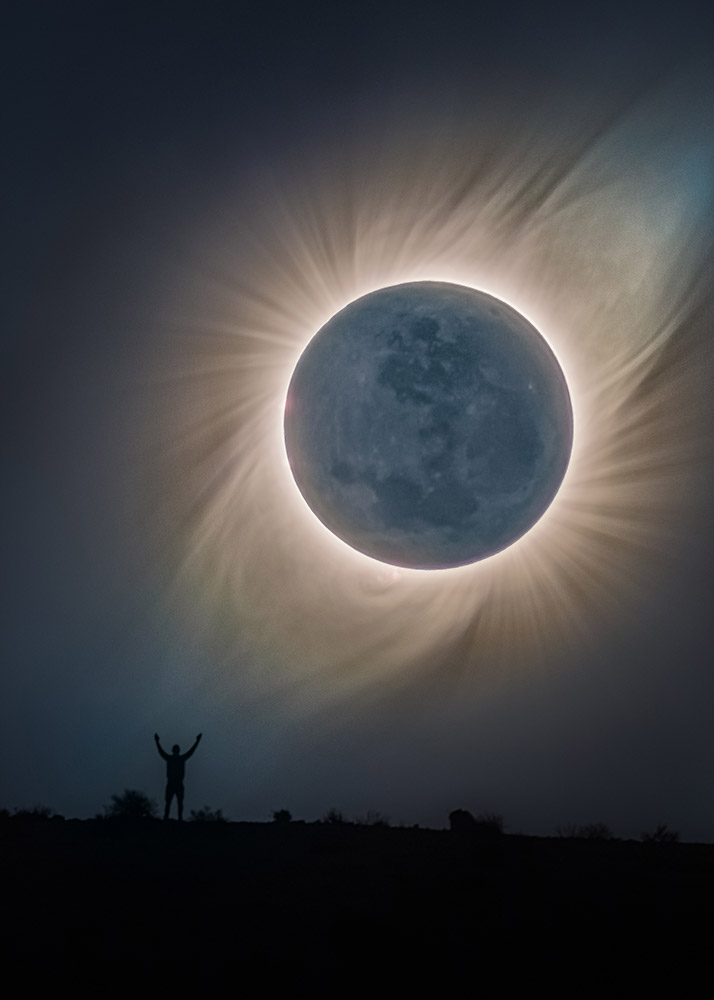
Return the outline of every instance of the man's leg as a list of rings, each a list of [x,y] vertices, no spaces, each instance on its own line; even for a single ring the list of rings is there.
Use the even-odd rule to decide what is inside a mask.
[[[171,784],[167,783],[165,794],[165,803],[164,820],[167,820],[169,818],[169,814],[171,802],[174,794],[174,791]]]
[[[183,784],[176,787],[176,792],[178,811],[178,818],[181,822],[183,818],[183,809],[184,789]]]

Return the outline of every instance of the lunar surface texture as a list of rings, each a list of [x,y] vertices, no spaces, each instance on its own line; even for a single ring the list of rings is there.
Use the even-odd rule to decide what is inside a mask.
[[[573,430],[572,408],[566,381],[557,359],[541,334],[511,306],[479,290],[450,283],[423,281],[383,288],[355,300],[331,318],[309,342],[294,370],[287,395],[284,426],[287,455],[297,485],[311,510],[330,531],[356,550],[388,564],[419,569],[441,569],[473,563],[501,551],[523,536],[543,515],[559,489],[570,459]]]

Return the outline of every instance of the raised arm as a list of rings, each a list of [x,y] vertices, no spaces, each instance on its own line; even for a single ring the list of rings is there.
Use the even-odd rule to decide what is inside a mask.
[[[158,751],[162,758],[168,760],[169,756],[162,748],[159,741],[159,737],[157,733],[155,733],[154,736],[155,741]]]
[[[184,760],[188,759],[195,751],[201,739],[202,735],[200,732],[197,736],[195,741],[192,747],[184,754],[181,756]]]

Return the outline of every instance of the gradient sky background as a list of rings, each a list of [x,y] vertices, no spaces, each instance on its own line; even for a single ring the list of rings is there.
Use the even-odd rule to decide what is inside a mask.
[[[603,821],[626,837],[665,821],[691,840],[714,840],[714,663],[712,611],[712,250],[714,135],[710,4],[657,5],[301,4],[76,3],[16,5],[4,18],[3,435],[2,807],[46,805],[68,816],[92,816],[124,788],[139,788],[161,801],[164,777],[151,734],[186,748],[200,730],[205,738],[187,769],[187,810],[209,804],[236,820],[267,820],[276,808],[313,820],[335,806],[351,817],[377,809],[397,822],[444,826],[452,808],[503,813],[509,830],[549,835],[559,824]],[[280,399],[302,344],[338,307],[372,288],[418,278],[462,281],[506,298],[537,324],[562,359],[574,396],[578,452],[565,499],[516,553],[450,574],[397,574],[357,559],[322,534],[295,498],[280,451]]]

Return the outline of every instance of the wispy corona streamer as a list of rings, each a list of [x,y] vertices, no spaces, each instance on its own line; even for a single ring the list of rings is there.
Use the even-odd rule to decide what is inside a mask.
[[[684,84],[616,105],[584,98],[500,113],[498,109],[393,108],[266,169],[221,204],[220,216],[189,237],[194,247],[163,308],[151,384],[153,437],[146,449],[152,535],[176,598],[210,634],[222,636],[218,688],[284,695],[286,710],[308,712],[335,701],[432,674],[445,684],[509,678],[576,658],[596,632],[633,613],[667,568],[685,514],[698,495],[697,467],[709,452],[703,381],[711,371],[711,344],[700,328],[706,314],[714,143],[703,127],[704,110]],[[283,404],[293,368],[306,343],[339,308],[375,288],[416,280],[451,281],[481,289],[510,303],[543,333],[561,362],[570,387],[575,417],[574,452],[562,489],[541,521],[512,547],[476,565],[441,572],[395,569],[361,555],[330,534],[307,508],[290,475],[282,437]]]

